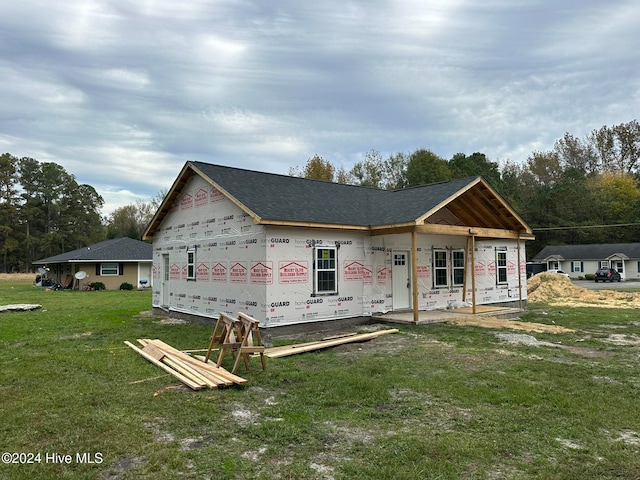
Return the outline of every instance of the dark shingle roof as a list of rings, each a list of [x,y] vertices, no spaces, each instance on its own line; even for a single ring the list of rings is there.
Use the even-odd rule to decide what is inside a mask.
[[[375,229],[409,227],[416,225],[438,210],[447,207],[462,224],[471,227],[484,227],[530,234],[531,230],[524,222],[481,177],[471,177],[392,191],[308,179],[284,175],[273,174],[200,162],[187,162],[147,228],[143,239],[152,239],[169,211],[180,199],[185,185],[193,175],[199,175],[222,191],[225,195],[261,224],[308,226],[323,226],[335,228]]]
[[[80,263],[118,261],[118,262],[137,261],[152,261],[152,245],[148,243],[130,238],[125,237],[103,241],[93,245],[32,262],[34,264],[72,263],[76,262]]]
[[[446,199],[475,181],[478,176],[395,191],[391,191],[313,180],[303,178],[252,171],[198,162],[191,162],[194,167],[262,219],[357,226],[375,226],[414,221]]]
[[[560,256],[566,260],[600,260],[605,259],[614,254],[623,254],[630,258],[635,258],[640,259],[640,243],[624,243],[620,244],[595,244],[573,245],[549,246],[544,247],[532,260],[539,261],[544,260],[552,256]]]

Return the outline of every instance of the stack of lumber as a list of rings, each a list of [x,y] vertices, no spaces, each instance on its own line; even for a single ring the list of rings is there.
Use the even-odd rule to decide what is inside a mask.
[[[361,334],[351,333],[340,336],[327,337],[318,341],[305,343],[295,344],[284,346],[266,348],[263,354],[270,358],[277,358],[311,351],[331,347],[348,343],[368,341],[384,334],[397,333],[399,329],[388,329],[369,333]]]
[[[169,373],[193,390],[200,390],[206,388],[219,388],[236,384],[240,385],[246,384],[247,380],[240,377],[213,363],[209,363],[193,357],[157,339],[137,339],[142,348],[140,348],[128,341],[123,342],[128,346],[155,365]]]

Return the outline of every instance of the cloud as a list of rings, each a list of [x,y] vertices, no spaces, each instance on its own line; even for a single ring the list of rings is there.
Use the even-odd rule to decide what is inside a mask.
[[[636,5],[630,1],[524,1],[490,0],[480,3],[469,0],[309,2],[278,0],[273,2],[130,0],[57,2],[27,0],[0,5],[0,74],[4,80],[0,95],[0,147],[11,154],[59,163],[81,183],[90,183],[106,199],[105,214],[117,206],[146,199],[169,187],[186,161],[198,160],[283,174],[317,154],[347,170],[373,148],[386,155],[425,147],[448,159],[457,152],[483,152],[492,160],[523,162],[535,150],[549,149],[566,131],[580,138],[596,128],[631,121],[639,110],[640,84]]]

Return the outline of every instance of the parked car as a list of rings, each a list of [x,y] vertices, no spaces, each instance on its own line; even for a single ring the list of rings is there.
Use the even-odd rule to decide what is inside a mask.
[[[554,270],[547,270],[548,273],[554,273],[567,277],[570,275],[561,270],[557,270],[553,269]]]
[[[594,275],[596,283],[600,281],[605,282],[615,282],[613,281],[621,282],[621,275],[616,269],[610,268],[599,268]]]

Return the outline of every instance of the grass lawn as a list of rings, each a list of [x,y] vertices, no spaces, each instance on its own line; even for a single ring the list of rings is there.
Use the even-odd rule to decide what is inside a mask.
[[[4,282],[0,283],[0,304],[42,304],[42,310],[0,314],[0,452],[25,454],[2,458],[26,463],[0,463],[1,479],[357,479],[640,479],[640,313],[634,309],[558,308],[535,303],[520,320],[561,325],[576,330],[569,334],[545,334],[449,325],[400,326],[400,333],[380,337],[372,341],[267,361],[267,372],[262,372],[256,359],[247,373],[242,365],[238,373],[249,380],[247,386],[193,392],[125,346],[122,341],[156,337],[180,349],[206,348],[212,327],[167,324],[140,312],[150,310],[151,292],[125,291],[46,291],[25,283]]]

